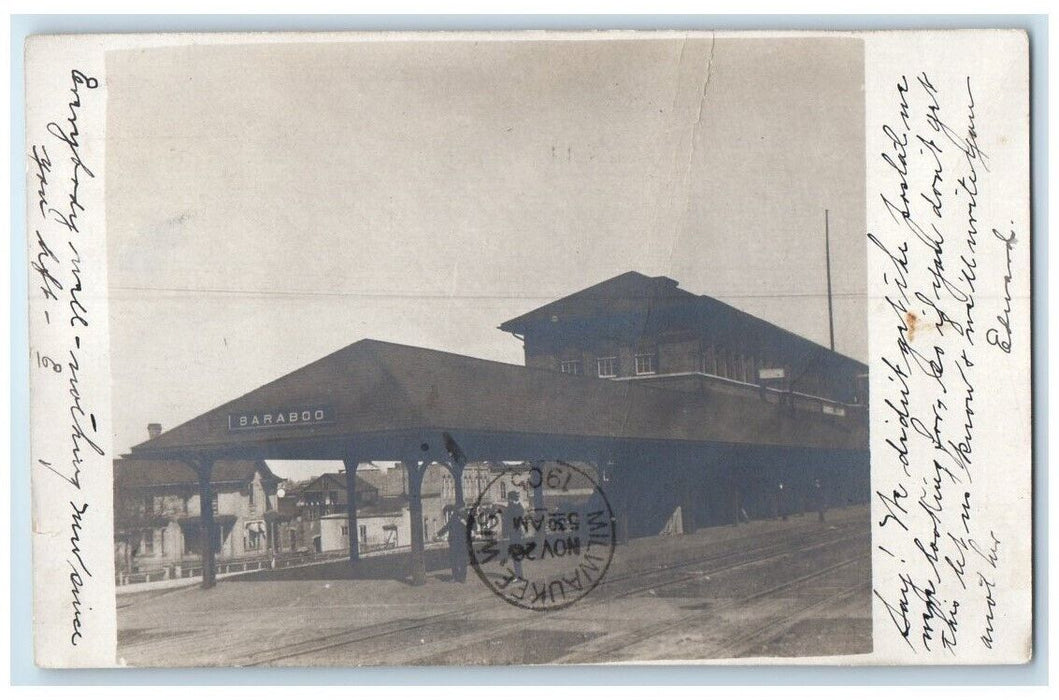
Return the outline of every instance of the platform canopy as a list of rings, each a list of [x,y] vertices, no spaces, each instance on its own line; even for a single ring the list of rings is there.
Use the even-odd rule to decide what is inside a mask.
[[[184,458],[207,453],[213,458],[340,459],[354,451],[361,459],[445,459],[456,446],[466,459],[532,459],[552,456],[575,459],[634,445],[640,450],[694,451],[710,446],[867,451],[867,422],[859,416],[830,416],[780,406],[755,397],[716,392],[690,393],[530,368],[432,350],[366,339],[348,346],[254,390],[132,448],[132,456],[147,459]]]
[[[453,474],[456,505],[463,506],[462,473],[467,462],[489,460],[585,460],[603,464],[612,500],[619,504],[614,528],[623,542],[628,531],[626,502],[634,497],[631,476],[669,467],[722,468],[732,475],[740,466],[767,469],[781,465],[804,472],[830,464],[856,465],[867,460],[866,422],[861,415],[833,416],[774,404],[759,397],[709,391],[698,393],[642,386],[633,382],[583,377],[372,340],[362,340],[256,389],[132,448],[133,460],[182,460],[198,473],[202,540],[217,539],[211,506],[211,473],[224,460],[274,459],[341,460],[345,463],[350,563],[358,561],[356,465],[369,460],[403,461],[407,467],[411,540],[411,581],[417,585],[426,582],[421,484],[426,470],[439,462]],[[215,584],[214,549],[206,548],[203,561],[203,587]],[[687,498],[694,497],[687,485],[673,484]]]

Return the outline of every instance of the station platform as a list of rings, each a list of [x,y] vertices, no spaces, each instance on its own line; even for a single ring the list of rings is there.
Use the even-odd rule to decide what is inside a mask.
[[[445,549],[427,551],[427,584],[413,587],[407,582],[408,555],[365,558],[353,573],[346,559],[291,569],[252,572],[225,578],[213,589],[152,590],[118,595],[118,662],[148,667],[273,665],[294,666],[589,663],[674,660],[853,655],[871,651],[870,515],[867,504],[828,511],[826,522],[818,522],[816,513],[700,530],[692,534],[634,539],[617,547],[605,579],[594,591],[565,609],[543,612],[523,610],[501,600],[470,571],[465,583],[452,582]]]

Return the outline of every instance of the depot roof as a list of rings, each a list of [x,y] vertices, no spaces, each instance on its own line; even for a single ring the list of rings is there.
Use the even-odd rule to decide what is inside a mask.
[[[620,316],[630,316],[636,319],[630,326],[637,333],[651,333],[673,326],[675,317],[687,319],[696,327],[753,341],[753,345],[770,347],[799,366],[813,362],[852,373],[865,373],[868,369],[865,364],[706,295],[697,295],[680,288],[677,281],[664,276],[650,277],[635,271],[629,271],[541,306],[503,323],[498,327],[503,331],[524,335],[561,323],[600,322]]]
[[[663,276],[649,277],[635,271],[629,271],[551,302],[501,324],[500,330],[523,333],[528,327],[542,322],[579,317],[596,318],[617,313],[632,312],[645,312],[658,306],[690,302],[698,298],[694,294],[679,288],[677,281]]]
[[[378,436],[429,431],[454,435],[535,435],[612,440],[646,440],[867,450],[866,421],[791,410],[751,396],[681,392],[484,360],[451,353],[366,339],[341,349],[132,448],[133,457],[157,458],[204,450],[216,455],[253,454],[260,458],[302,455],[293,446],[351,441],[369,445]],[[297,421],[243,428],[237,423],[244,417],[297,413]],[[378,459],[386,456],[371,454],[365,458]]]

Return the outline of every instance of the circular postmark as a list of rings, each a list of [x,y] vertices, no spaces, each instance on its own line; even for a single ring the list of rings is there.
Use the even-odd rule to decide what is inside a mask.
[[[510,604],[525,609],[543,611],[560,609],[571,605],[592,591],[605,576],[612,559],[616,542],[615,521],[610,505],[597,480],[587,469],[563,462],[547,462],[506,469],[493,478],[479,494],[468,518],[467,543],[471,566],[482,581],[499,597]]]

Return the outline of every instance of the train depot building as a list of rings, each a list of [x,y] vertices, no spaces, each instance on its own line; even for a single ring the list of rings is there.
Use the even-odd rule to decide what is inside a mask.
[[[115,465],[115,498],[127,506],[118,512],[116,559],[130,572],[150,561],[190,563],[208,588],[225,560],[245,557],[259,547],[273,554],[342,551],[354,564],[367,552],[393,545],[411,551],[407,575],[413,585],[425,582],[425,550],[436,541],[443,508],[477,500],[485,483],[497,491],[486,499],[503,499],[505,464],[562,461],[588,465],[611,504],[619,540],[733,524],[869,500],[866,365],[711,298],[683,290],[675,280],[629,272],[503,322],[499,328],[524,342],[525,367],[368,339],[356,342],[138,445]],[[268,469],[271,460],[341,461],[345,467],[279,495],[281,479]]]

